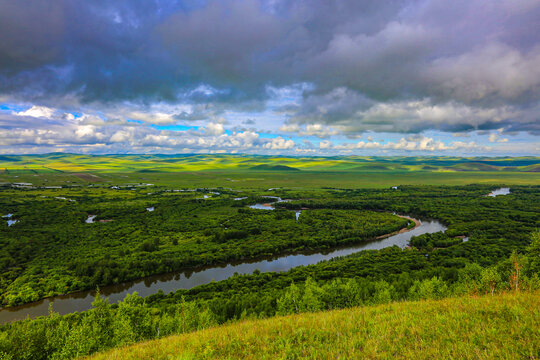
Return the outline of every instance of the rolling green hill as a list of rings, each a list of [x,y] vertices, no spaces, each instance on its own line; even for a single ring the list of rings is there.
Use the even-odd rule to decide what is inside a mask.
[[[251,168],[249,169],[253,170],[268,171],[266,170],[273,171],[299,171],[299,169],[292,167],[284,165],[280,165],[260,164],[262,165],[258,165]]]
[[[0,157],[0,183],[31,183],[38,186],[65,185],[96,183],[152,183],[157,185],[189,187],[229,187],[239,189],[289,187],[317,188],[328,187],[371,188],[410,184],[438,185],[455,185],[476,183],[503,184],[540,184],[540,157],[516,157],[498,158],[476,157],[459,158],[455,157],[369,157],[354,156],[306,157],[225,154],[127,155],[88,155],[55,153],[39,155],[13,155]]]
[[[453,298],[436,301],[405,302],[335,311],[312,313],[258,320],[252,320],[137,344],[93,356],[93,360],[104,359],[348,359],[352,358],[373,359],[538,359],[540,352],[540,292],[524,292],[490,296]]]
[[[6,169],[11,172],[34,170],[40,172],[62,171],[69,172],[89,171],[102,172],[116,172],[146,170],[165,172],[172,171],[233,170],[301,170],[324,171],[427,171],[487,171],[491,172],[506,171],[514,171],[519,172],[530,171],[539,165],[540,159],[536,157],[494,158],[478,157],[463,158],[445,157],[371,157],[349,156],[319,157],[301,157],[246,155],[180,155],[87,155],[54,153],[41,155],[13,155],[0,157],[0,169]]]

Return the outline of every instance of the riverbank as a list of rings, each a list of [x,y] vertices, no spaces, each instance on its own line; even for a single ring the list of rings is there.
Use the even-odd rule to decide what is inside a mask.
[[[387,234],[376,237],[376,239],[382,239],[398,234],[404,233],[412,230],[415,229],[421,225],[421,221],[408,216],[395,214],[397,216],[401,218],[407,219],[413,222],[414,222],[415,226],[411,228],[407,227],[404,228],[389,234]]]

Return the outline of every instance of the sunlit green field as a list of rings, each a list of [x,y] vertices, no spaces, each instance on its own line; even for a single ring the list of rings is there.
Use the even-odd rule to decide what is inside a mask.
[[[95,359],[329,359],[537,359],[540,349],[540,335],[538,329],[540,318],[537,306],[540,300],[538,292],[470,298],[466,297],[436,301],[404,302],[372,307],[363,307],[337,311],[305,314],[244,322],[138,344],[118,349],[91,357]]]
[[[26,156],[0,156],[0,182],[8,183],[23,182],[41,186],[99,183],[108,184],[151,183],[157,185],[185,187],[228,187],[238,189],[260,189],[280,187],[309,189],[322,187],[377,188],[410,184],[441,185],[460,185],[473,183],[488,184],[528,184],[533,185],[540,184],[540,158],[531,157],[509,158],[395,157],[303,157],[220,155],[121,155],[101,156],[61,154]]]

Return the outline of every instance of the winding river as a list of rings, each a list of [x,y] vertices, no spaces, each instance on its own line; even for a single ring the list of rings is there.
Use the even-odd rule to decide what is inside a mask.
[[[411,237],[427,233],[433,233],[446,230],[446,226],[435,220],[418,221],[417,226],[410,230],[396,233],[381,239],[357,245],[334,249],[328,252],[317,252],[285,255],[268,259],[232,263],[195,270],[150,276],[142,279],[117,285],[105,286],[100,289],[101,294],[107,297],[112,304],[121,300],[129,293],[137,292],[142,297],[156,293],[160,289],[167,293],[181,289],[188,289],[214,281],[224,280],[236,274],[251,274],[255,269],[264,272],[280,272],[289,270],[294,267],[310,265],[336,257],[348,255],[364,250],[376,250],[396,245],[402,248],[407,246]],[[32,303],[0,310],[0,323],[4,323],[24,319],[48,315],[49,304],[53,304],[54,311],[60,314],[65,314],[90,309],[95,295],[95,291],[84,291],[75,293],[48,298]],[[266,205],[253,208],[270,210],[274,207]]]

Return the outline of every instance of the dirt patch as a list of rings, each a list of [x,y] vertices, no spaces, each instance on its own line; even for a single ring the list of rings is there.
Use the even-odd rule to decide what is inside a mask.
[[[104,180],[102,178],[96,175],[89,173],[74,173],[70,175],[72,175],[89,182],[98,181]]]

